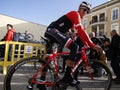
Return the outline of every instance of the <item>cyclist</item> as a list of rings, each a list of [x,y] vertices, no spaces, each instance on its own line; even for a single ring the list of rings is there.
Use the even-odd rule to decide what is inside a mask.
[[[76,31],[82,42],[82,43],[86,44],[86,43],[94,49],[98,51],[102,51],[101,50],[100,46],[94,44],[90,39],[88,35],[84,29],[81,23],[81,19],[87,14],[91,12],[91,5],[87,2],[82,2],[79,7],[78,10],[79,11],[71,11],[61,17],[57,20],[53,22],[48,26],[46,31],[45,33],[45,37],[50,39],[51,42],[55,42],[60,43],[61,46],[64,47],[68,47],[66,48],[70,49],[69,59],[66,62],[66,67],[67,65],[66,70],[64,76],[62,80],[65,83],[69,83],[71,85],[76,85],[78,82],[75,80],[73,78],[71,74],[71,70],[74,64],[75,60],[75,58],[74,58],[77,52],[80,47],[69,37],[64,34],[70,30],[68,29],[75,28]]]

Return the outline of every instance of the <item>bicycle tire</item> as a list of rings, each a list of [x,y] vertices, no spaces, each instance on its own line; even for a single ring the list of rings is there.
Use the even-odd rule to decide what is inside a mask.
[[[38,66],[40,69],[45,62],[42,60],[41,60],[37,57],[33,57],[31,58],[26,58],[21,60],[17,62],[12,66],[9,68],[7,73],[4,79],[4,90],[39,90],[36,86],[37,86],[36,84],[32,85],[34,86],[32,89],[28,89],[28,84],[29,86],[30,81],[34,74],[35,73],[38,71],[35,67],[36,67]],[[48,64],[47,70],[46,77],[45,81],[46,80],[49,82],[54,82],[54,76],[53,78],[54,73]],[[40,77],[41,73],[40,73],[37,78],[37,79],[35,80],[40,79]],[[48,87],[46,86],[47,89],[52,90],[52,87]],[[34,66],[35,65],[37,66]]]
[[[29,33],[25,35],[25,33],[19,33],[19,41],[33,41],[34,37],[33,34]]]
[[[25,36],[27,37],[26,40],[29,41],[33,41],[34,37],[33,34],[29,33]]]
[[[110,90],[112,82],[112,74],[110,70],[107,65],[106,66],[103,62],[96,60],[90,60],[89,62],[90,70],[91,70],[93,74],[92,74],[93,76],[93,80],[91,79],[89,75],[90,75],[85,67],[85,64],[81,65],[78,70],[79,74],[78,75],[78,79],[80,82],[80,84],[82,88],[82,90]],[[96,69],[97,67],[100,72],[101,69],[102,72],[100,76],[100,73],[97,77],[97,73],[95,76],[95,73],[93,73],[94,69],[93,69],[92,65],[96,65]],[[85,68],[84,72],[81,74],[81,68]]]

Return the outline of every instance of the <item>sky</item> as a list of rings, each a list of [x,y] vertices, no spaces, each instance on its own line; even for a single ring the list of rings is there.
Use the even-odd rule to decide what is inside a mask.
[[[77,10],[79,5],[83,0],[5,0],[0,0],[0,14],[6,15],[12,17],[19,19],[20,19],[36,23],[44,25],[48,25],[53,21],[57,19],[68,12],[73,10]],[[91,3],[92,7],[92,8],[102,4],[110,0],[84,0],[85,1],[86,1],[90,3]]]

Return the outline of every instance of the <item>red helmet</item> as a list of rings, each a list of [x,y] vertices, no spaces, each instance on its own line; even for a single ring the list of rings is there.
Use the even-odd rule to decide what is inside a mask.
[[[90,13],[91,11],[91,4],[87,2],[85,2],[85,1],[81,3],[79,7],[79,9],[83,7],[85,7],[87,9],[87,13]]]

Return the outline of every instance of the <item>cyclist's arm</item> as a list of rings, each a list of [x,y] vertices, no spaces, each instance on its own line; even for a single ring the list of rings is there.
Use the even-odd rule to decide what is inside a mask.
[[[86,44],[86,42],[89,46],[94,47],[95,45],[91,40],[88,35],[86,31],[84,30],[82,25],[80,24],[79,23],[76,27],[78,35],[83,43]]]
[[[67,14],[66,15],[74,25],[72,26],[75,27],[78,33],[78,35],[84,44],[86,44],[86,42],[87,42],[89,46],[94,47],[95,45],[91,40],[86,32],[83,28],[81,22],[81,18],[78,12],[76,11],[72,11]]]

